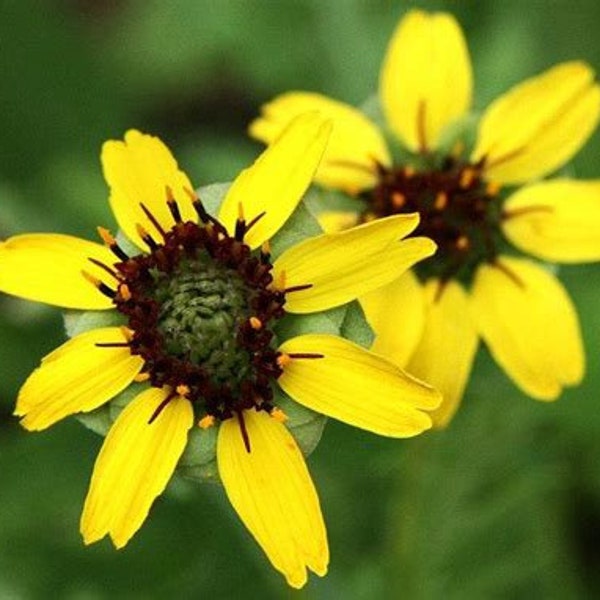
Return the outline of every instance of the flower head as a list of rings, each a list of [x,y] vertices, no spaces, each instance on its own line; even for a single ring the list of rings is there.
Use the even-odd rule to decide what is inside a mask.
[[[413,436],[432,426],[428,412],[441,400],[433,389],[403,373],[398,367],[338,336],[315,333],[286,338],[280,325],[294,316],[342,305],[392,279],[399,266],[405,270],[435,250],[432,241],[421,238],[401,240],[419,224],[417,215],[400,215],[343,232],[309,238],[273,258],[269,242],[293,212],[309,184],[329,137],[330,124],[313,113],[298,117],[269,149],[230,185],[216,218],[210,214],[161,140],[130,130],[123,141],[108,141],[101,150],[104,173],[110,188],[110,203],[121,229],[133,244],[126,244],[101,227],[102,245],[59,234],[20,235],[0,243],[0,290],[62,307],[113,312],[119,324],[81,332],[46,357],[21,388],[15,412],[28,430],[41,430],[70,415],[98,409],[136,381],[143,389],[125,406],[108,432],[95,465],[81,520],[81,531],[87,544],[109,535],[117,548],[123,547],[141,526],[155,498],[164,490],[186,448],[189,432],[196,423],[200,432],[218,425],[216,454],[220,476],[232,505],[274,565],[295,588],[306,582],[306,567],[323,576],[328,565],[328,546],[318,498],[300,449],[285,424],[286,416],[275,400],[277,386],[302,405],[367,430],[393,437]]]
[[[445,426],[455,413],[467,383],[480,337],[485,341],[495,359],[519,387],[537,400],[555,400],[565,386],[577,384],[583,376],[584,358],[576,312],[559,280],[540,264],[517,254],[516,249],[544,260],[569,263],[600,260],[600,182],[564,179],[536,181],[566,164],[594,131],[600,112],[600,87],[595,83],[593,70],[584,62],[565,62],[514,87],[483,111],[472,151],[468,153],[456,133],[471,107],[472,75],[468,51],[461,29],[451,15],[412,10],[401,21],[390,42],[381,70],[379,100],[386,124],[404,148],[389,146],[380,128],[358,109],[314,93],[294,92],[280,96],[263,107],[262,116],[251,124],[250,134],[269,143],[288,120],[300,111],[318,110],[335,122],[332,137],[315,178],[321,185],[345,191],[356,198],[356,209],[347,213],[323,212],[319,218],[326,229],[333,230],[398,214],[417,212],[422,216],[417,232],[434,240],[439,247],[436,255],[390,284],[361,298],[362,305],[377,335],[374,348],[442,390],[444,401],[433,417],[437,426]],[[527,185],[509,195],[502,192],[502,186]]]

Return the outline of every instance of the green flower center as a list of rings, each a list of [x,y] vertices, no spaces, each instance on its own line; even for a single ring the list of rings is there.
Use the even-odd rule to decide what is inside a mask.
[[[416,265],[416,272],[421,278],[438,277],[445,279],[455,277],[469,281],[478,265],[485,261],[494,261],[501,241],[499,224],[501,216],[498,189],[482,180],[482,165],[465,162],[450,156],[440,158],[438,163],[431,160],[419,170],[404,166],[389,168],[378,166],[378,183],[375,188],[362,195],[367,205],[361,217],[364,221],[396,214],[418,212],[420,216],[420,223],[415,234],[430,237],[438,246],[438,252],[430,259]]]
[[[153,275],[154,281],[148,292],[160,305],[157,328],[163,339],[165,353],[202,367],[210,373],[212,380],[224,383],[244,380],[251,370],[250,354],[237,340],[238,329],[251,315],[250,300],[254,294],[246,285],[242,277],[234,271],[217,263],[203,251],[194,259],[181,261],[171,273],[156,271]]]

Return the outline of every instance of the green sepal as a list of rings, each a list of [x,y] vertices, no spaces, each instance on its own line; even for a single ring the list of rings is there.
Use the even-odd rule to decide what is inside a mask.
[[[339,332],[341,336],[366,348],[370,348],[374,340],[374,334],[367,322],[362,308],[358,300],[347,305],[346,312]]]
[[[312,187],[307,193],[304,200],[306,207],[316,220],[321,212],[356,212],[358,218],[359,214],[365,209],[366,205],[363,199],[355,197],[351,197],[338,190]]]
[[[231,182],[225,182],[221,183],[214,183],[197,189],[196,192],[204,207],[209,214],[215,217],[218,217],[218,211],[227,192],[231,185]]]
[[[196,427],[189,432],[187,446],[179,462],[177,472],[183,477],[201,482],[209,481],[220,482],[216,457],[216,449],[218,430],[218,426],[203,429]]]
[[[71,338],[88,331],[108,327],[118,327],[126,324],[126,321],[122,315],[113,309],[106,311],[68,311],[63,314],[64,325],[67,336]]]
[[[199,481],[219,481],[218,469],[215,450],[218,432],[218,427],[212,427],[205,430],[195,428],[190,432],[186,449],[180,460],[178,467],[179,474],[187,478]],[[274,404],[282,410],[288,418],[286,425],[294,437],[304,455],[309,456],[319,443],[327,418],[295,402],[280,389],[276,388],[274,392],[275,397]]]

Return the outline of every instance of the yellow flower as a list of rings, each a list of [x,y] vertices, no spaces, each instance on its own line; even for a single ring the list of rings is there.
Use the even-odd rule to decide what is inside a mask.
[[[325,230],[331,231],[395,214],[418,211],[422,220],[417,232],[433,239],[439,245],[437,254],[394,282],[360,299],[377,337],[373,348],[441,390],[445,399],[433,416],[436,426],[445,426],[456,412],[471,370],[480,336],[498,363],[521,389],[538,400],[554,400],[564,387],[579,383],[584,373],[584,357],[577,316],[567,293],[549,271],[529,258],[517,258],[507,242],[542,260],[569,263],[600,260],[600,181],[538,180],[564,165],[582,146],[596,127],[600,110],[600,91],[591,68],[583,62],[565,62],[514,87],[483,111],[473,151],[466,156],[460,140],[451,148],[448,138],[460,120],[466,117],[471,106],[472,74],[468,50],[459,25],[451,15],[411,10],[401,21],[389,45],[380,76],[379,102],[388,127],[404,147],[404,159],[394,159],[379,127],[354,107],[314,93],[290,92],[263,106],[262,115],[250,125],[250,135],[270,143],[289,119],[299,112],[316,109],[335,123],[331,139],[315,178],[320,184],[356,196],[356,209],[344,213],[322,212],[319,219]],[[505,199],[500,186],[526,185]]]
[[[331,125],[313,113],[298,117],[252,167],[242,172],[228,189],[217,218],[209,215],[186,175],[160,140],[133,130],[121,141],[108,141],[102,148],[102,163],[110,191],[110,204],[121,229],[140,250],[130,251],[104,228],[99,230],[105,246],[65,235],[39,234],[17,236],[0,243],[0,291],[66,308],[116,311],[124,325],[98,328],[77,335],[44,358],[20,390],[15,413],[27,430],[43,430],[66,416],[99,408],[135,381],[148,381],[145,389],[124,408],[109,431],[96,462],[80,525],[85,544],[110,536],[117,549],[125,545],[143,523],[156,497],[165,489],[187,444],[188,433],[196,421],[203,430],[218,422],[217,459],[221,479],[233,507],[274,565],[294,588],[305,584],[307,568],[322,576],[328,566],[328,546],[319,501],[299,447],[284,423],[286,416],[275,404],[273,386],[277,385],[298,403],[347,423],[393,438],[417,435],[432,425],[428,414],[442,399],[433,389],[403,373],[398,367],[338,336],[311,333],[276,341],[277,321],[295,318],[287,314],[320,311],[348,302],[391,279],[434,251],[434,243],[424,238],[402,239],[418,225],[418,215],[400,215],[342,232],[308,239],[272,259],[268,241],[291,215],[309,184],[329,138]]]

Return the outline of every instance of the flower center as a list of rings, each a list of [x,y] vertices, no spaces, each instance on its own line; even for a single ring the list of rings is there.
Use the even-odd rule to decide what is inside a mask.
[[[433,259],[423,261],[416,266],[417,274],[423,278],[438,277],[445,279],[456,277],[470,278],[476,266],[482,262],[493,260],[497,253],[499,234],[500,206],[498,200],[498,188],[482,180],[482,164],[469,164],[449,155],[443,158],[438,165],[428,165],[420,171],[408,166],[388,168],[378,164],[377,171],[379,181],[375,188],[362,195],[367,204],[360,220],[365,221],[396,214],[418,212],[421,219],[415,234],[431,237],[439,247]]]
[[[241,219],[237,222],[235,236],[230,236],[222,224],[206,213],[198,198],[193,199],[202,223],[183,222],[173,198],[169,195],[169,206],[174,217],[174,226],[166,232],[144,206],[144,211],[163,239],[158,243],[141,225],[138,230],[150,253],[129,257],[106,230],[100,230],[102,237],[120,260],[112,266],[100,265],[117,280],[116,291],[103,283],[94,281],[101,291],[113,299],[116,309],[126,317],[129,339],[125,344],[132,353],[145,359],[141,376],[157,387],[167,386],[172,391],[168,401],[177,394],[187,397],[194,405],[199,415],[227,419],[249,408],[273,411],[271,382],[282,374],[282,355],[274,349],[273,324],[284,315],[285,292],[274,288],[268,249],[253,253],[242,239],[250,227]]]
[[[160,306],[157,322],[157,328],[163,339],[166,353],[197,365],[202,365],[212,374],[213,378],[223,382],[245,378],[251,367],[247,350],[239,345],[236,336],[237,330],[251,315],[250,300],[253,295],[252,290],[246,286],[244,280],[236,272],[217,263],[203,251],[193,259],[184,259],[169,273],[158,271],[152,274],[154,279],[147,292]]]

